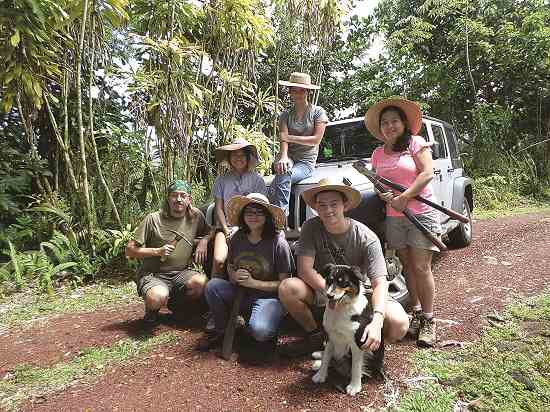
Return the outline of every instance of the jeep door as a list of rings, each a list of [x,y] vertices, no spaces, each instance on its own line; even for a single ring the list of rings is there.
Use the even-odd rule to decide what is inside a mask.
[[[434,178],[432,182],[434,189],[435,195],[439,204],[450,208],[452,203],[453,189],[453,169],[445,136],[443,125],[430,119],[424,119],[424,122],[421,134],[426,140],[433,143],[432,150],[434,174]],[[446,214],[445,217],[442,221],[446,220]]]

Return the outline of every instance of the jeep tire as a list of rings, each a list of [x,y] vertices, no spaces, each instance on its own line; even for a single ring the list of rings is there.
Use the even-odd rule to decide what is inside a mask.
[[[472,231],[471,210],[470,206],[466,197],[464,197],[463,202],[463,214],[469,218],[469,223],[464,223],[460,222],[458,226],[450,232],[448,234],[448,246],[449,246],[455,249],[458,248],[462,248],[466,247],[470,245],[472,241]]]

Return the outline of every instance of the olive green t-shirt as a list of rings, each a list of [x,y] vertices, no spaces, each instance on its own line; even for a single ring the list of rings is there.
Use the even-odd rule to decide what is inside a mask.
[[[182,218],[176,218],[168,217],[160,211],[154,212],[146,216],[136,230],[134,238],[137,243],[144,247],[158,248],[173,240],[176,235],[166,230],[169,229],[182,233],[194,246],[194,239],[200,237],[206,236],[209,232],[209,227],[201,211],[196,208],[193,214],[187,214]],[[164,262],[160,262],[160,257],[147,257],[143,259],[143,263],[138,273],[140,274],[151,273],[160,273],[185,270],[190,262],[194,247],[190,245],[182,238],[176,245],[175,250],[168,256]]]

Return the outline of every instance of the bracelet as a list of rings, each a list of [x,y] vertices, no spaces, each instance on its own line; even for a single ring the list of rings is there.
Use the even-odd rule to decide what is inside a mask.
[[[385,313],[383,311],[376,309],[374,310],[373,311],[373,317],[374,315],[374,314],[378,313],[379,314],[382,316],[382,319],[385,319]]]

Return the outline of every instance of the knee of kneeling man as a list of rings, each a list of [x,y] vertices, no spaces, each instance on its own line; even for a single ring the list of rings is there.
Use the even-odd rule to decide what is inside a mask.
[[[168,293],[160,292],[152,290],[146,294],[145,301],[149,303],[150,304],[157,305],[161,305],[165,303],[167,301],[168,297]]]

